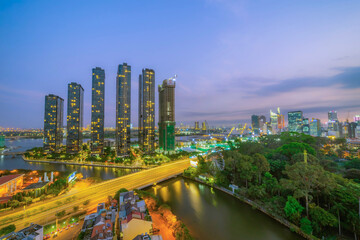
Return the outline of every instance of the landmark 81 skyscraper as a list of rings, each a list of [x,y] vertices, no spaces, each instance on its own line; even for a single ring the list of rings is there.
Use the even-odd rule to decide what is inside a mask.
[[[92,102],[91,125],[91,142],[92,140],[91,150],[93,154],[102,154],[103,150],[104,142],[104,106],[105,84],[105,74],[104,70],[98,67],[92,69]]]
[[[63,106],[64,100],[60,97],[52,94],[48,94],[50,95],[45,96],[45,103],[44,126],[44,141],[43,139],[44,150],[50,152],[57,152],[61,150],[61,148],[63,137]]]
[[[175,151],[175,92],[175,82],[176,84],[175,77],[173,78],[167,79],[163,81],[162,85],[159,85],[158,92],[159,90],[159,147],[161,151],[167,152],[171,152]]]
[[[67,138],[66,145],[68,153],[78,153],[81,149],[83,140],[82,136],[83,120],[83,98],[84,90],[81,85],[73,82],[68,84],[68,96],[67,119]]]
[[[118,69],[116,81],[116,151],[118,156],[128,155],[130,151],[130,135],[131,113],[131,66],[126,63],[122,63],[124,64],[118,66]]]
[[[140,149],[147,153],[155,151],[155,74],[154,70],[150,69],[143,69],[139,77],[139,137]]]

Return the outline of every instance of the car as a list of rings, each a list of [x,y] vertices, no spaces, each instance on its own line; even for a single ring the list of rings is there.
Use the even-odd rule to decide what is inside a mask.
[[[74,224],[79,225],[79,223],[77,222]]]
[[[67,226],[65,230],[68,230],[68,228]]]
[[[73,225],[71,225],[71,228],[75,226]]]

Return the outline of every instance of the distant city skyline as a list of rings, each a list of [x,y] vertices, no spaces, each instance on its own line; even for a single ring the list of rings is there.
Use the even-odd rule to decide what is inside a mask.
[[[0,62],[0,127],[43,128],[44,96],[54,94],[64,99],[64,113],[67,113],[67,84],[75,81],[84,87],[84,127],[91,123],[91,68],[100,67],[106,72],[105,95],[105,127],[115,127],[116,111],[116,86],[117,66],[125,61],[132,66],[131,123],[136,127],[138,122],[138,76],[143,68],[152,68],[156,73],[156,87],[165,80],[177,73],[176,102],[176,117],[177,127],[182,122],[190,125],[206,120],[211,125],[229,125],[246,122],[250,123],[252,115],[265,115],[269,120],[269,110],[279,107],[287,120],[287,111],[302,111],[306,118],[319,118],[323,124],[327,121],[329,111],[337,110],[339,121],[352,120],[355,115],[360,114],[360,17],[360,1],[338,1],[298,2],[278,1],[274,2],[222,0],[186,0],[182,1],[128,2],[107,1],[100,4],[96,1],[50,3],[46,1],[29,2],[25,1],[14,2],[10,1],[0,3],[0,51],[1,55]],[[158,122],[158,102],[155,101],[155,126]]]

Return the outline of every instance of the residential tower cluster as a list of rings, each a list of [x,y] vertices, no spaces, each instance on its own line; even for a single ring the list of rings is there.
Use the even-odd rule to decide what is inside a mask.
[[[116,153],[118,157],[126,156],[130,155],[131,137],[131,66],[126,63],[118,65],[116,80],[116,124],[115,137]],[[139,76],[139,96],[138,129],[139,149],[145,153],[150,153],[154,152],[156,148],[155,121],[155,71],[152,69],[145,68]],[[170,153],[174,152],[175,148],[175,87],[176,79],[174,77],[169,79],[164,80],[158,89],[159,93],[159,150],[163,152]],[[91,133],[91,137],[90,148],[93,155],[103,155],[104,147],[105,97],[105,70],[99,67],[92,68]],[[69,154],[77,153],[81,150],[83,142],[82,132],[83,130],[84,88],[79,84],[71,81],[68,85],[67,115],[66,138],[66,149]],[[45,98],[44,133],[44,150],[47,152],[60,152],[64,135],[63,126],[64,99],[53,94],[48,94]]]

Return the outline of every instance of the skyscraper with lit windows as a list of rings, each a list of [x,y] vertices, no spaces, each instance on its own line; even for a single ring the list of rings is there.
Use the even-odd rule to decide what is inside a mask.
[[[118,156],[128,155],[130,151],[130,143],[131,145],[130,136],[131,112],[131,66],[126,63],[122,63],[124,64],[119,65],[117,74],[116,83],[116,152]]]
[[[303,111],[294,111],[292,112],[288,112],[288,131],[291,132],[297,132],[301,133],[302,131]]]
[[[310,123],[310,135],[313,136],[317,137],[321,136],[321,124],[320,119],[315,119],[313,118]]]
[[[139,145],[141,150],[148,153],[155,151],[155,74],[154,70],[146,68],[142,70],[142,74],[139,75],[139,119],[138,117],[139,123]]]
[[[97,67],[92,69],[92,102],[91,125],[91,150],[93,154],[102,154],[104,145],[104,107],[105,85],[105,71],[99,67]]]
[[[63,105],[64,101],[61,97],[51,94],[45,96],[45,103],[44,126],[44,133],[43,146],[45,151],[50,152],[59,152],[61,149],[63,138]]]
[[[82,136],[83,124],[83,98],[84,90],[80,84],[73,82],[68,84],[68,94],[67,117],[67,136],[66,147],[68,153],[76,153],[80,151],[82,146],[83,140]]]
[[[159,93],[159,147],[161,151],[167,152],[171,152],[175,151],[175,92],[175,78],[171,78],[163,81],[162,85],[160,85],[158,89]]]

